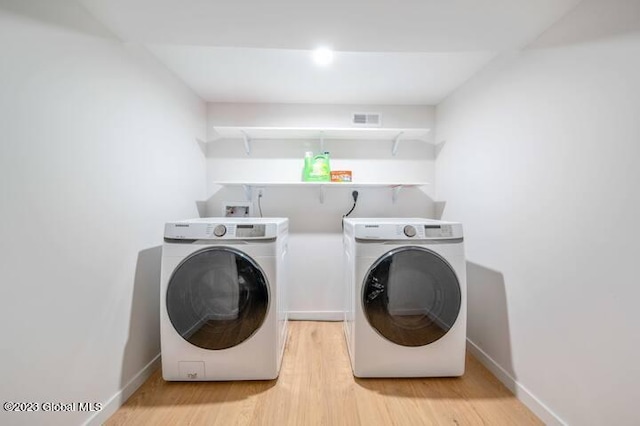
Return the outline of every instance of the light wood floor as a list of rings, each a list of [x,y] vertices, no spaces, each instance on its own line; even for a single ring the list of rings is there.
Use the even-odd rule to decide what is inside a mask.
[[[164,425],[184,424],[197,425],[364,425],[368,426],[381,425],[537,425],[543,424],[473,357],[467,356],[467,371],[462,378],[398,379],[357,379],[353,377],[342,332],[342,324],[338,322],[306,322],[290,321],[290,334],[279,378],[272,381],[183,383],[179,382],[165,382],[158,371],[108,420],[107,425],[143,424]]]

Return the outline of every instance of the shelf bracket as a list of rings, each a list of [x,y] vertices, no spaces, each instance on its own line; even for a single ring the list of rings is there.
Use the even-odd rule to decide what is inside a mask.
[[[395,204],[397,200],[399,194],[403,187],[404,186],[399,185],[397,186],[392,187],[392,203]]]
[[[394,139],[393,141],[392,152],[392,156],[396,156],[398,148],[399,143],[404,132],[400,132]]]
[[[207,141],[197,138],[195,139],[202,153],[206,156],[207,150]]]
[[[322,184],[319,188],[319,200],[321,204],[324,204],[325,196],[325,186],[323,185]]]
[[[247,201],[251,201],[252,199],[253,191],[253,187],[250,185],[245,185],[247,184],[243,185],[242,186],[244,191],[245,197]]]
[[[250,156],[251,154],[251,139],[248,134],[244,131],[241,131],[244,141],[245,150],[246,154]]]

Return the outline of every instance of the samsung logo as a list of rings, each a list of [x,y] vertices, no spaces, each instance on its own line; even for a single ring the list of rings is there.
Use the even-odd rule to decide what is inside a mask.
[[[365,228],[379,228],[379,225],[365,225]]]
[[[176,224],[173,226],[178,227],[189,227],[189,224]]]

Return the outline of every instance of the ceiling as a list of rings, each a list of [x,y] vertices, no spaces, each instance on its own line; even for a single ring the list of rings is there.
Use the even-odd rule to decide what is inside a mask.
[[[395,0],[326,0],[321,2],[305,0],[78,0],[98,19],[124,41],[144,45],[163,63],[205,100],[212,102],[237,102],[430,105],[438,103],[500,53],[519,49],[532,41],[575,6],[581,0]],[[322,45],[332,47],[336,52],[333,65],[322,68],[312,64],[310,50]]]

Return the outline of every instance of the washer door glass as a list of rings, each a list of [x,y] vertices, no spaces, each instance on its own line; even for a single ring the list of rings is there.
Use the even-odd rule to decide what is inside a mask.
[[[397,344],[405,346],[425,346],[443,337],[455,323],[461,307],[461,294],[459,282],[455,273],[447,261],[433,251],[419,247],[403,247],[388,252],[376,261],[365,276],[362,299],[364,313],[370,325],[383,337]]]
[[[177,267],[169,281],[166,300],[168,315],[176,331],[186,340],[194,345],[205,349],[218,350],[233,347],[246,340],[258,330],[264,321],[267,314],[269,301],[268,282],[262,270],[252,259],[242,252],[229,248],[214,247],[202,250],[188,257]]]

